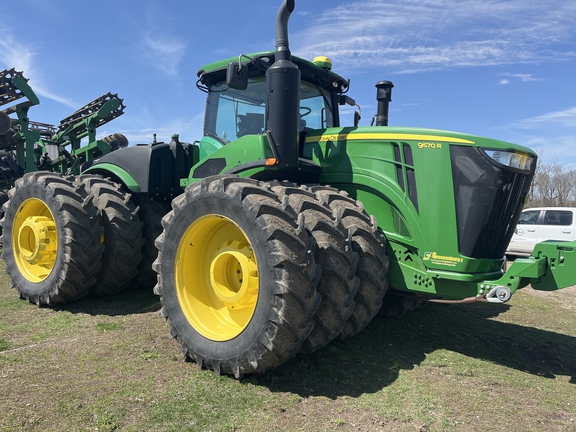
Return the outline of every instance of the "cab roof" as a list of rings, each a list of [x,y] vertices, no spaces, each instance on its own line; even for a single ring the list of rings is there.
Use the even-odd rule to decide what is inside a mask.
[[[346,91],[349,85],[349,81],[337,74],[329,70],[316,65],[312,62],[296,56],[292,56],[292,62],[299,68],[303,80],[317,84],[328,90],[339,89],[339,93]],[[227,67],[230,62],[238,62],[238,56],[208,64],[201,68],[197,73],[200,80],[204,85],[208,86],[225,80]],[[263,60],[272,65],[275,60],[275,51],[261,52],[247,55],[247,57]],[[264,75],[265,71],[253,64],[245,55],[241,57],[242,64],[249,67],[251,75]]]

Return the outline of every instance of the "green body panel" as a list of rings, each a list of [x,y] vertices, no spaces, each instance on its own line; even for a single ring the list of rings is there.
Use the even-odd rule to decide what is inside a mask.
[[[266,135],[247,135],[225,145],[218,146],[219,142],[210,137],[204,137],[200,142],[200,155],[209,155],[203,158],[201,157],[200,162],[191,168],[189,178],[181,180],[180,185],[184,187],[192,183],[199,181],[206,176],[204,172],[206,165],[218,160],[225,160],[220,171],[210,174],[223,174],[247,164],[252,164],[254,163],[264,165],[267,158],[274,157]],[[262,171],[263,167],[255,167],[247,166],[242,170],[237,172],[238,175],[248,177],[253,175],[258,172]]]
[[[224,147],[224,145],[219,141],[209,136],[204,136],[201,140],[199,146],[199,160],[202,161],[216,151]]]
[[[102,163],[89,168],[82,173],[89,173],[102,174],[107,173],[111,174],[116,177],[130,190],[135,193],[140,193],[140,187],[136,181],[127,171],[120,167],[116,165],[108,163]]]

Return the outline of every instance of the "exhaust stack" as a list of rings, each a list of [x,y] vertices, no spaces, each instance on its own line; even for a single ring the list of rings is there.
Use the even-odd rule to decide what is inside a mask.
[[[299,112],[300,102],[300,81],[301,77],[300,70],[291,61],[291,55],[288,38],[288,20],[295,7],[295,0],[285,0],[279,9],[276,20],[276,45],[275,62],[266,70],[266,90],[267,94],[266,115],[266,129],[269,130],[279,158],[279,168],[297,168],[299,155],[299,132],[300,116]]]
[[[380,81],[376,84],[377,92],[377,100],[378,102],[376,120],[376,126],[388,126],[389,103],[392,101],[391,94],[394,86],[392,82],[388,81]]]

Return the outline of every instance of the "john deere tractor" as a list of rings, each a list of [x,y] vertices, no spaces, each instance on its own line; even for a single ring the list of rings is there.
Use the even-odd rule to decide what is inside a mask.
[[[295,6],[294,0],[284,0],[276,18],[276,50],[237,57],[203,66],[198,73],[197,87],[207,94],[204,136],[194,144],[182,143],[176,134],[169,143],[158,142],[119,149],[86,164],[81,175],[72,176],[34,171],[17,181],[4,208],[4,255],[9,273],[20,296],[40,305],[56,305],[90,294],[107,295],[138,281],[140,285],[154,284],[172,335],[181,346],[183,355],[203,367],[238,378],[272,369],[298,353],[311,353],[337,338],[349,338],[363,329],[377,313],[393,316],[431,300],[505,302],[520,287],[553,290],[576,283],[574,243],[546,242],[536,246],[532,257],[516,260],[505,273],[503,258],[534,174],[536,155],[527,148],[496,140],[447,131],[388,126],[388,110],[393,84],[385,80],[376,84],[377,112],[371,126],[341,125],[339,107],[356,103],[347,94],[350,82],[332,71],[330,61],[324,57],[310,61],[290,55],[287,21]]]

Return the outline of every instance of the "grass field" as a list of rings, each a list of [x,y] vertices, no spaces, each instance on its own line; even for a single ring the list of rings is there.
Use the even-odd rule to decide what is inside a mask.
[[[157,316],[160,300],[150,292],[129,291],[109,298],[87,299],[56,309],[40,308],[19,299],[0,265],[0,431],[414,431],[576,431],[576,286],[554,293],[539,293],[528,288],[520,291],[505,305],[480,304],[453,306],[432,304],[396,319],[375,319],[364,331],[352,339],[331,344],[312,355],[299,356],[271,372],[239,381],[197,368],[195,364],[182,361],[177,343],[169,338],[165,321]]]

